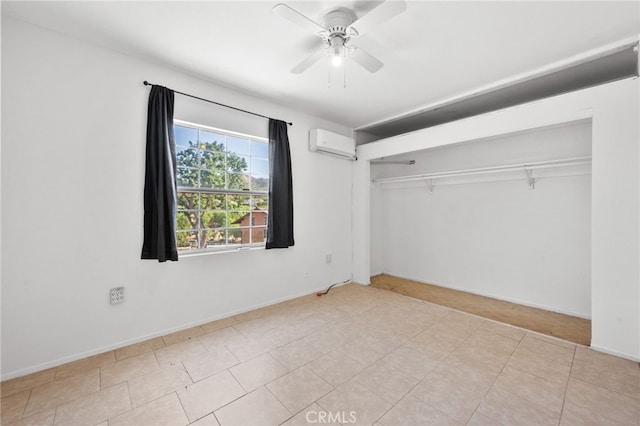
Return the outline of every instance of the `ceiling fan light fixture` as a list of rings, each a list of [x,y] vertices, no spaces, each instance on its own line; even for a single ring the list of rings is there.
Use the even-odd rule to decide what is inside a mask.
[[[336,68],[341,66],[343,61],[343,57],[345,56],[345,41],[342,37],[338,36],[333,36],[329,41],[330,47],[329,52],[330,50],[331,64]]]

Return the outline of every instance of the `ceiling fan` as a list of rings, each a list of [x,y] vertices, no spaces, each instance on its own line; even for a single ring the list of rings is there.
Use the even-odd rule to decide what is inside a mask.
[[[295,74],[300,74],[306,70],[312,65],[324,57],[330,56],[332,64],[337,67],[341,65],[344,58],[350,58],[368,71],[374,73],[381,69],[384,64],[379,60],[351,42],[351,40],[399,14],[407,8],[404,0],[388,1],[383,2],[371,11],[358,19],[354,12],[345,8],[339,8],[331,11],[324,16],[322,25],[309,18],[286,4],[280,3],[274,6],[272,11],[284,18],[310,31],[323,40],[323,46],[290,70]]]

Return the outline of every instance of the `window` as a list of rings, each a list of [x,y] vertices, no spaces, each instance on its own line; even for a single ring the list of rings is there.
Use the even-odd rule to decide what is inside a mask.
[[[176,146],[178,198],[177,203],[177,240],[179,253],[259,245],[265,244],[269,176],[268,143],[266,139],[174,120],[174,131]]]

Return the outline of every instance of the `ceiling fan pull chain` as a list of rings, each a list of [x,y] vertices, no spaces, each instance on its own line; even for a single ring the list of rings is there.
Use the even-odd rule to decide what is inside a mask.
[[[343,67],[343,89],[346,89],[346,64],[344,64]]]

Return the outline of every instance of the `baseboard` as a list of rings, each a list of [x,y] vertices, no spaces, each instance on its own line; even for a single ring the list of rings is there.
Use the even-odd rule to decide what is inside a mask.
[[[2,373],[0,380],[5,381],[42,371],[85,358],[145,341],[190,328],[244,313],[283,302],[301,297],[310,295],[327,289],[328,285],[325,285],[314,290],[301,293],[276,299],[270,301],[227,313],[211,317],[184,325],[178,326],[148,334],[137,338],[131,339],[80,353],[64,357],[51,361],[8,373]],[[350,283],[350,280],[336,284],[335,288]]]
[[[590,347],[591,349],[610,355],[630,360],[636,362],[640,362],[640,357],[612,350],[598,346],[594,346],[593,343]]]

